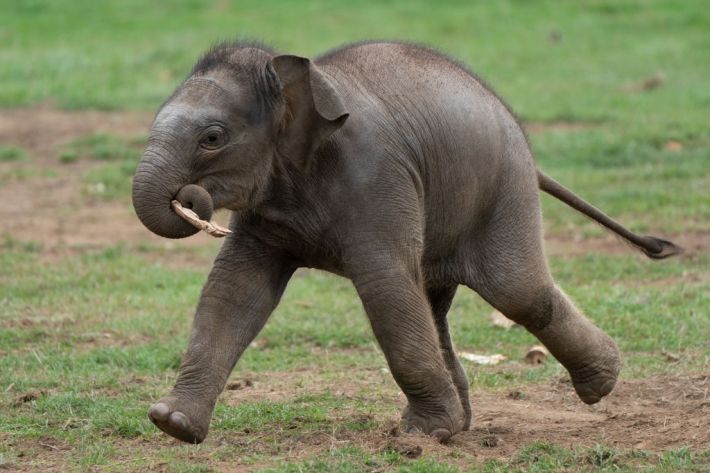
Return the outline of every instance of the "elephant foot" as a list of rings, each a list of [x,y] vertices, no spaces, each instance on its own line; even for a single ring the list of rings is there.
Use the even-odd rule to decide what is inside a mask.
[[[435,415],[419,413],[415,410],[411,404],[406,407],[402,414],[403,430],[410,433],[421,432],[429,435],[442,443],[446,442],[454,435],[462,431],[467,422],[470,424],[470,418],[466,421],[466,415],[461,404],[457,401],[453,403],[445,410],[443,415]]]
[[[597,359],[585,364],[580,368],[569,370],[573,385],[577,394],[581,400],[587,404],[593,404],[598,402],[612,391],[615,386],[622,364],[618,348],[611,338],[604,334],[605,339],[603,345],[604,349],[598,354]]]
[[[201,415],[196,413],[205,410],[191,401],[186,401],[174,396],[169,396],[161,399],[150,408],[148,414],[150,419],[156,426],[169,435],[182,441],[194,444],[199,444],[205,439],[209,427],[210,415]]]

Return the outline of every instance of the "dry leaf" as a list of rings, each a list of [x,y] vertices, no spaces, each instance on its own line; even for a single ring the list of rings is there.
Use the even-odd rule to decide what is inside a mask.
[[[653,75],[639,82],[633,83],[626,86],[625,89],[627,92],[631,92],[650,91],[660,87],[665,83],[666,79],[665,74],[659,71]]]
[[[683,147],[682,143],[672,140],[670,140],[665,143],[664,148],[666,150],[672,152],[677,152],[682,151]]]

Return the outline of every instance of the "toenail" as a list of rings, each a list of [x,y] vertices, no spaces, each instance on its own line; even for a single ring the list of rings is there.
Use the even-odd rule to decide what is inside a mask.
[[[149,414],[152,419],[159,421],[165,421],[168,417],[170,413],[170,410],[168,405],[164,403],[157,403],[150,408]]]
[[[449,430],[440,428],[441,429],[435,429],[430,435],[436,439],[441,443],[443,443],[447,441],[451,436],[451,434]]]
[[[616,380],[610,379],[601,386],[599,390],[599,394],[602,396],[605,396],[609,394],[613,389],[616,383]]]
[[[170,414],[169,421],[170,425],[175,428],[183,431],[187,430],[187,419],[185,415],[178,411],[176,411]]]

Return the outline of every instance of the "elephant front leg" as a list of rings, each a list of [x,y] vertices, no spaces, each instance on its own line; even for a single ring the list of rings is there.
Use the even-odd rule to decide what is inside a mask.
[[[230,237],[224,244],[204,288],[197,308],[188,349],[181,364],[177,381],[170,394],[157,402],[149,409],[149,416],[153,423],[169,435],[188,443],[200,443],[206,438],[215,403],[239,357],[259,332],[275,307],[293,270],[285,269],[282,261],[274,257],[254,242],[240,241]]]
[[[444,359],[428,301],[421,286],[409,272],[389,268],[381,270],[370,270],[354,278],[354,282],[365,308],[378,341],[383,350],[394,378],[405,394],[409,403],[403,414],[406,429],[421,431],[443,441],[462,430],[465,422],[465,413]]]

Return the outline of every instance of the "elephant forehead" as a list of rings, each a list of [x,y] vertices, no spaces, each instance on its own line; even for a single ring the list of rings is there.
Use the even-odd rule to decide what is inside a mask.
[[[154,122],[155,126],[167,127],[189,123],[200,125],[206,125],[216,121],[225,121],[236,115],[247,115],[253,107],[253,98],[248,97],[243,88],[232,85],[228,90],[224,88],[213,80],[200,78],[192,78],[185,83],[159,111]]]
[[[229,89],[218,80],[210,77],[195,77],[193,76],[184,82],[175,95],[175,99],[197,104],[215,100],[225,100],[234,95],[238,87],[234,84],[229,84]]]
[[[154,127],[167,128],[182,127],[192,124],[196,125],[205,124],[219,119],[225,115],[223,108],[208,104],[196,105],[175,101],[162,108],[154,120]]]

